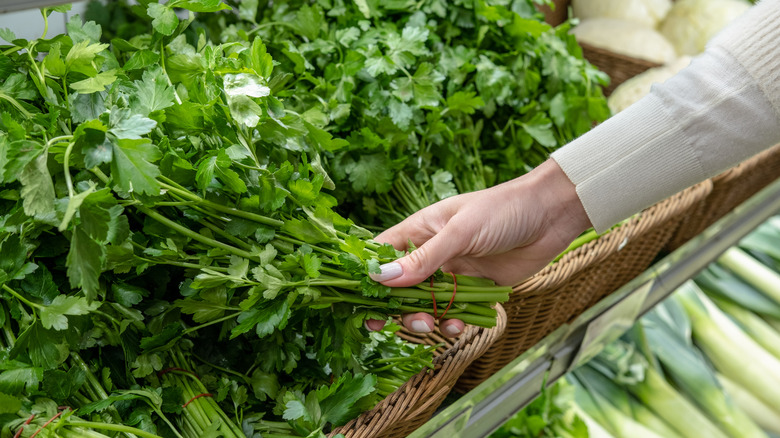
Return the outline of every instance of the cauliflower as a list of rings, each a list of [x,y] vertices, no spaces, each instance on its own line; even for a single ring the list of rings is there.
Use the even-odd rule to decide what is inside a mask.
[[[646,26],[655,28],[664,17],[672,6],[672,0],[572,0],[571,3],[574,17],[582,19],[601,18],[612,18],[633,21]]]
[[[743,0],[678,0],[674,4],[667,15],[659,26],[659,30],[674,46],[679,55],[695,55],[703,51],[707,42],[718,32],[730,22],[750,8],[750,4]]]
[[[630,21],[605,18],[594,18],[584,20],[572,30],[578,41],[585,43],[617,53],[662,64],[672,61],[678,57],[673,45],[659,33],[652,28]]]

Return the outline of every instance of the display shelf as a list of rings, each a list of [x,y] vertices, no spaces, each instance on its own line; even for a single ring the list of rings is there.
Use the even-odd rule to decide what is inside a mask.
[[[65,0],[0,0],[0,13],[5,13],[46,7],[51,6],[55,6],[63,4],[72,3],[74,0],[69,1]]]
[[[780,211],[780,180],[777,180],[728,214],[692,240],[662,259],[644,273],[602,300],[571,323],[561,327],[549,335],[533,348],[520,356],[486,381],[445,408],[408,438],[474,438],[487,436],[538,396],[546,378],[548,385],[596,355],[605,345],[619,337],[633,325],[637,319],[692,277],[772,215]]]

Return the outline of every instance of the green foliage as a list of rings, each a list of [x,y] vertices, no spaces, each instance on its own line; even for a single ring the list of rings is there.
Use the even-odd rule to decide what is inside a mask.
[[[433,313],[431,296],[422,284],[407,298],[394,297],[392,289],[372,281],[367,275],[400,255],[393,248],[372,241],[372,233],[337,211],[339,186],[357,186],[363,191],[389,191],[403,163],[383,153],[384,134],[367,128],[348,138],[330,124],[353,111],[334,101],[333,106],[308,105],[314,95],[302,92],[299,106],[290,92],[299,75],[316,59],[307,46],[330,34],[330,18],[318,4],[297,8],[286,57],[271,38],[238,39],[220,44],[208,30],[208,20],[229,17],[228,6],[217,0],[145,1],[132,6],[91,4],[87,13],[100,21],[70,20],[67,35],[29,41],[14,40],[0,59],[0,167],[0,400],[4,407],[0,419],[3,435],[36,413],[24,433],[58,415],[58,427],[81,437],[80,421],[111,425],[127,436],[232,437],[262,434],[322,436],[370,407],[432,361],[432,352],[403,344],[388,332],[379,341],[364,328],[365,319],[387,320],[407,305]],[[396,82],[401,104],[434,106],[438,77],[432,65],[416,65],[417,57],[429,54],[426,29],[409,29],[389,38],[381,56],[389,69],[413,68],[409,80]],[[507,299],[510,289],[487,283],[463,294],[482,294],[479,315],[458,308],[465,322],[486,326],[496,323],[486,306]],[[453,100],[463,115],[480,105],[477,95],[463,94]],[[379,353],[409,353],[389,369],[376,365]],[[437,193],[452,193],[452,173],[436,174]],[[344,48],[358,42],[360,27],[338,34]],[[396,117],[412,126],[416,115],[400,105]],[[365,154],[352,153],[358,139],[377,147]],[[263,17],[248,10],[248,3],[238,10],[243,17]],[[446,279],[438,282],[444,292],[455,289]]]
[[[543,23],[533,1],[419,2],[371,2],[287,0],[264,5],[250,12],[244,2],[233,2],[242,12],[237,15],[213,15],[200,21],[216,41],[229,42],[259,38],[277,63],[274,72],[282,71],[274,91],[289,111],[318,117],[307,121],[349,142],[326,146],[303,144],[303,149],[319,153],[335,183],[340,211],[365,225],[386,226],[395,223],[416,210],[455,193],[478,190],[521,175],[545,160],[553,150],[582,134],[610,115],[600,88],[607,81],[606,76],[585,62],[567,23],[554,29]],[[444,188],[440,182],[445,171],[452,178]]]

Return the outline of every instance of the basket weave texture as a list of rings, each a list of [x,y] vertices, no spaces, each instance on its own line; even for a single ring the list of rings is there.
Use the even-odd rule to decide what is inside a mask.
[[[707,180],[658,203],[604,235],[564,255],[561,259],[515,287],[508,302],[503,304],[507,317],[507,327],[503,334],[486,353],[472,363],[460,379],[455,389],[458,393],[468,391],[495,373],[518,356],[536,344],[550,333],[579,315],[585,310],[647,269],[667,244],[681,223],[686,213],[708,195],[712,189],[712,182]]]
[[[780,177],[780,144],[771,148],[712,178],[713,189],[711,193],[694,206],[684,218],[680,226],[670,240],[667,249],[672,251],[702,232],[709,226],[762,189]]]
[[[421,334],[403,331],[399,335],[413,342],[431,345],[443,343],[445,347],[438,349],[434,362],[434,370],[423,370],[373,408],[356,419],[334,430],[329,436],[341,433],[348,438],[401,438],[407,436],[431,418],[471,362],[486,352],[505,330],[507,319],[504,309],[497,304],[498,317],[496,326],[489,329],[470,326],[452,345],[452,340],[441,335],[438,331],[428,334]]]
[[[649,61],[620,54],[585,43],[581,42],[579,44],[583,51],[583,55],[588,61],[610,77],[610,82],[608,86],[604,88],[604,95],[608,96],[621,84],[627,80],[651,68],[660,66],[660,64]]]

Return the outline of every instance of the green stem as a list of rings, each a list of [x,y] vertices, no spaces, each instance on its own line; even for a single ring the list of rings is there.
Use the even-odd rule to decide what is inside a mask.
[[[20,112],[26,119],[30,119],[34,116],[26,110],[17,100],[10,96],[4,93],[0,93],[0,99],[6,100]]]
[[[251,383],[249,377],[236,371],[225,368],[220,367],[194,354],[191,354],[194,358],[206,365],[217,370],[226,374],[231,374],[239,377],[247,383]]]
[[[216,271],[221,272],[228,273],[228,268],[217,266],[205,266],[193,263],[183,262],[166,259],[148,259],[140,256],[136,256],[137,259],[147,262],[157,264],[161,264],[174,266],[199,270],[205,268]]]
[[[185,335],[206,327],[226,321],[235,318],[239,316],[241,312],[237,312],[232,314],[224,316],[215,320],[193,327],[187,329],[182,332],[183,335]]]
[[[197,222],[199,223],[213,232],[218,235],[234,244],[239,247],[243,248],[244,250],[248,250],[252,249],[251,245],[250,245],[236,237],[226,232],[222,229],[215,225],[210,223],[205,220],[202,220]]]
[[[278,240],[300,246],[306,244],[313,249],[321,253],[329,256],[334,257],[338,256],[340,253],[336,251],[331,250],[296,239],[290,237],[277,234],[274,238]]]
[[[502,302],[508,300],[508,294],[500,292],[473,292],[461,291],[459,286],[454,296],[453,302],[463,303],[466,302]],[[410,288],[391,288],[389,296],[401,298],[431,299],[431,292],[424,292]],[[453,296],[453,292],[432,292],[438,302],[442,302],[448,303]]]
[[[5,284],[3,284],[2,289],[14,296],[16,298],[29,306],[34,309],[43,309],[44,306],[32,302],[28,300],[12,289]]]
[[[168,84],[173,90],[175,99],[178,105],[182,105],[182,102],[168,74],[167,73],[165,62],[165,54],[164,39],[160,39],[160,63],[162,72],[163,72]]]
[[[14,46],[2,52],[3,55],[8,55],[12,53],[18,52],[20,50],[24,48],[20,46]]]
[[[48,8],[43,8],[41,11],[44,21],[44,29],[42,34],[40,38],[38,39],[44,40],[48,32],[49,25],[48,20]]]
[[[284,225],[284,222],[279,220],[260,215],[215,203],[204,199],[181,187],[177,187],[175,182],[161,175],[160,179],[165,182],[160,183],[163,188],[169,191],[196,202],[205,207],[228,214],[250,220],[258,223],[275,227],[280,227]]]
[[[94,429],[107,430],[125,433],[131,433],[143,438],[163,438],[158,435],[143,431],[143,430],[119,424],[103,423],[79,420],[68,420],[68,424],[75,427],[83,427],[89,429]]]
[[[51,139],[47,141],[46,148],[48,148],[58,143],[62,142],[66,142],[71,143],[69,142],[73,139],[73,135],[64,135],[62,136],[54,137]]]
[[[69,199],[75,196],[72,180],[69,168],[69,163],[70,155],[75,144],[75,142],[69,142],[64,154],[63,165],[65,181],[68,192]]]
[[[171,220],[157,212],[140,205],[136,205],[135,208],[151,218],[189,238],[207,245],[225,250],[231,253],[254,261],[258,261],[258,259],[248,252],[235,247],[204,236],[189,229],[178,223]]]

